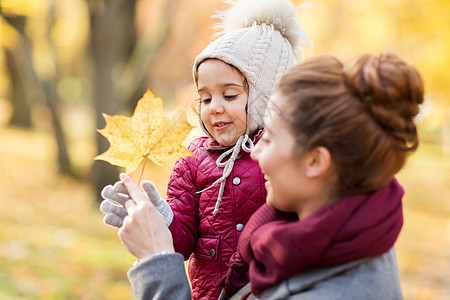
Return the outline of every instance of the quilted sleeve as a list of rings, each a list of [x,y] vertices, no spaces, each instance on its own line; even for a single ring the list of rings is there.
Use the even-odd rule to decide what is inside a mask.
[[[178,160],[175,165],[170,179],[168,185],[167,200],[174,213],[174,217],[169,229],[172,234],[175,251],[181,253],[184,257],[186,261],[194,249],[198,234],[199,215],[198,214],[198,203],[200,194],[197,194],[197,185],[193,176],[196,159],[195,157],[186,157]]]

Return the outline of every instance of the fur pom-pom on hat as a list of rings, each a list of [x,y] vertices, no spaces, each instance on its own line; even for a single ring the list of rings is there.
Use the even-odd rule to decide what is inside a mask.
[[[308,35],[302,28],[296,13],[297,9],[305,6],[305,4],[295,7],[290,0],[239,0],[235,1],[225,0],[230,6],[227,10],[217,13],[214,17],[220,19],[215,27],[223,35],[212,42],[196,58],[193,68],[194,80],[197,84],[197,73],[198,67],[204,60],[213,58],[221,60],[237,68],[245,77],[249,85],[249,92],[247,118],[247,134],[251,135],[263,126],[263,116],[267,102],[284,72],[294,64],[295,58],[299,61],[303,61],[303,53],[310,54],[312,43]],[[200,119],[199,119],[201,127],[206,134],[211,137]],[[198,109],[201,111],[201,104]]]
[[[313,45],[311,39],[302,28],[295,12],[301,8],[309,7],[311,6],[307,3],[294,7],[290,0],[243,0],[235,1],[229,0],[225,2],[232,6],[227,10],[222,12],[218,11],[214,17],[219,19],[219,23],[213,28],[219,32],[216,34],[226,34],[239,29],[250,27],[256,25],[267,25],[280,32],[291,44],[295,54],[298,58],[302,57],[301,48],[310,55]]]

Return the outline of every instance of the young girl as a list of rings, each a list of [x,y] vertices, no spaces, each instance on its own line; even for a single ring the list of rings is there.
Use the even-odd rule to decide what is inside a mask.
[[[252,152],[252,156],[259,164],[266,177],[267,203],[252,215],[239,240],[237,251],[230,262],[230,268],[225,281],[229,297],[249,279],[251,283],[230,299],[246,299],[249,293],[254,294],[248,299],[402,299],[402,295],[394,246],[403,223],[402,204],[403,189],[393,176],[403,167],[407,158],[418,146],[418,137],[414,120],[423,101],[423,83],[417,71],[392,53],[384,53],[378,57],[363,55],[349,62],[343,62],[332,56],[315,57],[292,68],[282,79],[268,107],[273,113],[276,102],[276,112],[266,116],[264,136]],[[119,232],[119,237],[132,254],[146,259],[129,270],[129,278],[137,299],[151,299],[156,295],[174,299],[190,299],[189,286],[184,276],[181,255],[174,253],[169,233],[157,229],[164,226],[162,219],[128,175],[120,175],[134,200],[126,202],[129,216]],[[143,227],[139,226],[141,219],[150,221]],[[165,268],[163,272],[158,270],[162,264]],[[150,236],[145,242],[142,236]]]
[[[226,12],[221,15],[224,35],[213,42],[200,53],[194,62],[193,74],[200,98],[199,107],[199,124],[207,136],[192,141],[188,148],[195,156],[179,159],[176,163],[168,185],[167,202],[157,193],[152,183],[143,181],[143,187],[152,201],[163,214],[172,234],[175,250],[189,260],[189,276],[191,281],[194,299],[216,299],[219,295],[218,280],[227,272],[229,258],[236,250],[237,241],[249,218],[266,200],[264,178],[256,162],[251,159],[249,153],[259,138],[262,127],[262,120],[267,101],[283,73],[293,64],[295,55],[300,58],[300,47],[309,44],[309,39],[299,25],[294,8],[289,0],[278,1],[242,0],[237,2]],[[100,209],[107,214],[104,223],[120,226],[122,217],[127,214],[105,201]],[[102,193],[103,197],[121,203],[127,201],[126,190],[120,183],[113,187],[108,185]]]

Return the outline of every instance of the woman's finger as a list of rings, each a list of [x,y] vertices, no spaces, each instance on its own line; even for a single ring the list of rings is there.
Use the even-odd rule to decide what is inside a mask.
[[[144,204],[149,202],[147,198],[147,197],[138,186],[132,179],[131,177],[124,173],[120,173],[120,177],[123,182],[129,193],[131,198],[133,199],[136,204]]]

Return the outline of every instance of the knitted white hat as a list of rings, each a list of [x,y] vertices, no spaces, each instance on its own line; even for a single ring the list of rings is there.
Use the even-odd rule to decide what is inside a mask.
[[[247,81],[249,89],[247,108],[247,124],[246,133],[240,137],[234,146],[219,157],[216,164],[224,169],[222,177],[216,180],[208,189],[220,182],[220,188],[214,214],[219,212],[219,205],[222,199],[226,180],[230,174],[241,148],[248,153],[253,148],[253,144],[250,136],[263,126],[263,120],[265,109],[271,95],[285,71],[294,64],[294,57],[302,61],[304,51],[308,52],[312,45],[310,38],[302,29],[296,15],[296,10],[304,5],[294,7],[290,0],[237,0],[236,2],[226,1],[232,6],[227,10],[216,15],[221,21],[216,27],[223,31],[224,35],[209,44],[196,58],[193,67],[194,82],[197,83],[199,65],[205,60],[211,58],[218,59],[235,67],[243,74]],[[201,101],[199,101],[199,122],[202,129],[208,136],[212,137],[205,127],[201,119]],[[232,156],[225,162],[221,161],[228,155]]]
[[[312,48],[312,43],[308,35],[303,30],[296,15],[296,10],[304,5],[296,7],[288,0],[238,0],[237,2],[227,1],[233,6],[229,9],[216,15],[221,21],[216,27],[224,32],[223,36],[210,43],[196,58],[193,67],[194,80],[197,84],[197,72],[199,64],[209,58],[216,58],[236,67],[245,77],[249,86],[249,91],[247,111],[247,126],[246,133],[250,135],[263,125],[263,118],[266,105],[272,93],[285,71],[294,64],[294,57],[302,61],[302,50],[309,52],[308,47]],[[200,118],[200,124],[204,132],[211,137],[203,123]],[[198,108],[201,112],[201,101]]]

